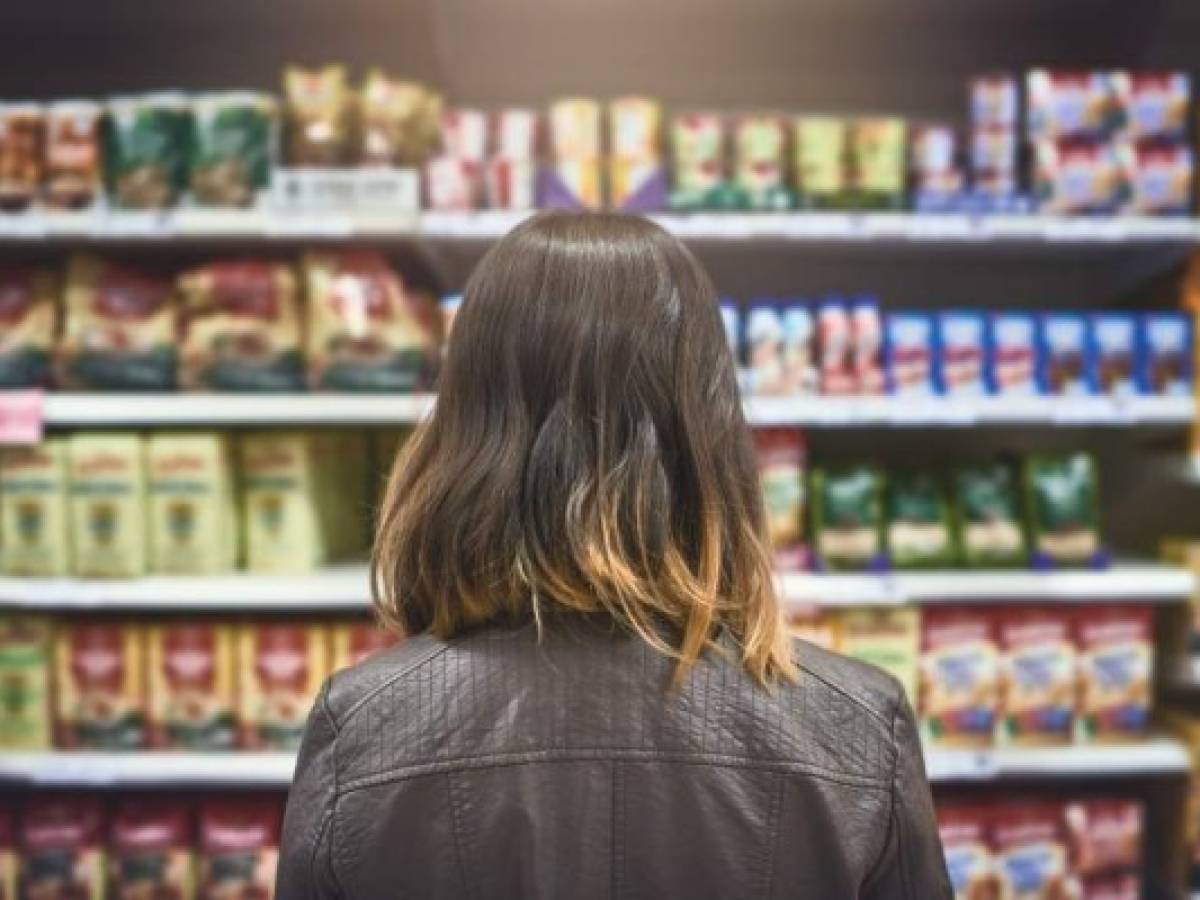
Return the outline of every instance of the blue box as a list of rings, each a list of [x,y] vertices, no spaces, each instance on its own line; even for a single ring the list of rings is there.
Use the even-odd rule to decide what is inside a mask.
[[[1073,312],[1055,312],[1041,314],[1038,331],[1041,345],[1039,355],[1039,383],[1043,393],[1056,396],[1083,396],[1095,393],[1091,376],[1093,349],[1089,336],[1090,331],[1086,314]]]
[[[937,333],[936,342],[936,377],[940,392],[949,396],[977,396],[988,392],[985,377],[986,321],[982,312],[962,310],[938,313],[936,320]]]
[[[1094,349],[1091,357],[1090,378],[1096,394],[1112,396],[1131,396],[1139,392],[1136,374],[1136,359],[1138,343],[1138,318],[1134,313],[1122,312],[1092,313],[1090,319],[1092,344]]]
[[[894,312],[886,315],[884,322],[884,349],[888,393],[900,396],[925,396],[938,394],[938,388],[935,372],[936,340],[933,315],[922,312]]]
[[[1194,390],[1194,329],[1192,316],[1184,312],[1172,311],[1145,314],[1140,320],[1137,360],[1137,376],[1140,390],[1146,395],[1191,395]]]
[[[989,391],[995,395],[1037,396],[1041,391],[1038,374],[1039,339],[1037,318],[1029,312],[996,312],[989,316],[988,323],[986,372]]]

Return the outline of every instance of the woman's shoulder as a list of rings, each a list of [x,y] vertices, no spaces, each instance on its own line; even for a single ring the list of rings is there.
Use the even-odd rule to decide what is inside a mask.
[[[840,695],[863,708],[890,730],[905,698],[904,689],[895,677],[875,666],[831,651],[803,640],[795,639],[793,643],[793,657],[801,673],[800,686],[812,691],[814,681],[825,691]]]
[[[408,638],[388,649],[376,653],[358,664],[334,673],[328,680],[326,691],[326,706],[337,730],[365,704],[410,673],[429,663],[446,650],[447,644],[429,635],[421,635]]]

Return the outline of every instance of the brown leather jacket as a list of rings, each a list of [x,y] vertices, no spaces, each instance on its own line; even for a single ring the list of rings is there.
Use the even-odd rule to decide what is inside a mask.
[[[673,663],[640,640],[589,624],[548,627],[540,642],[533,627],[487,629],[446,643],[418,637],[328,681],[310,718],[287,811],[278,880],[278,900],[360,900],[668,898],[743,900],[762,898],[949,900],[951,894],[911,711],[897,682],[875,669],[806,644],[796,644],[802,679],[769,692],[755,685],[736,663],[710,652],[677,691],[668,689]]]

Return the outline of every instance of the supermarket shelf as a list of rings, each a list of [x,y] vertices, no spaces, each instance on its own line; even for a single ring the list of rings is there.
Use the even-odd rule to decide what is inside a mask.
[[[1196,419],[1196,403],[1192,396],[1171,397],[1083,398],[1067,397],[981,397],[968,399],[872,397],[749,397],[744,401],[748,421],[759,426],[852,427],[969,427],[995,425],[1136,427],[1141,426],[1183,426]],[[45,424],[60,427],[207,425],[249,426],[295,424],[396,424],[417,422],[430,412],[436,399],[431,395],[283,394],[93,394],[52,392],[45,395]]]
[[[48,751],[21,753],[0,752],[0,781],[38,786],[76,786],[99,787],[132,786],[209,786],[286,787],[292,780],[296,757],[289,753],[191,753],[162,751],[119,753]],[[1142,744],[1034,749],[1014,748],[973,751],[927,750],[926,765],[930,781],[992,780],[1006,778],[1109,776],[1157,776],[1187,773],[1191,762],[1186,749],[1170,739],[1158,739]]]
[[[1158,602],[1189,597],[1196,584],[1189,571],[1156,565],[1127,565],[1103,571],[1030,572],[1026,571],[953,571],[875,575],[791,573],[779,575],[780,593],[789,605],[830,607],[897,606],[905,603],[1039,601],[1113,601]],[[177,611],[366,610],[368,603],[368,574],[363,566],[348,565],[303,575],[236,574],[216,576],[156,576],[127,580],[0,578],[0,607],[48,610],[99,610]]]
[[[681,237],[694,240],[733,241],[761,240],[830,242],[1041,243],[1121,244],[1126,243],[1191,243],[1200,240],[1200,222],[1186,218],[1063,218],[1035,216],[988,216],[957,214],[872,213],[732,213],[656,214],[650,217]],[[26,213],[0,216],[0,241],[72,240],[81,241],[273,240],[370,238],[399,239],[419,237],[447,240],[490,240],[503,235],[531,213],[492,211],[299,214],[268,209],[245,210],[183,209],[161,212]]]

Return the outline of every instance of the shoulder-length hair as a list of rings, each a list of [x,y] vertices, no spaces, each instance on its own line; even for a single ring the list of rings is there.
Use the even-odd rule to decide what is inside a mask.
[[[622,215],[556,212],[538,215],[513,230],[490,250],[472,274],[454,322],[435,409],[409,440],[395,462],[380,515],[370,571],[376,608],[386,625],[411,634],[427,630],[444,639],[489,622],[537,619],[555,610],[606,614],[676,660],[679,681],[723,631],[735,640],[744,667],[762,684],[796,675],[777,601],[753,450],[715,292],[702,267],[680,242],[647,220]]]

